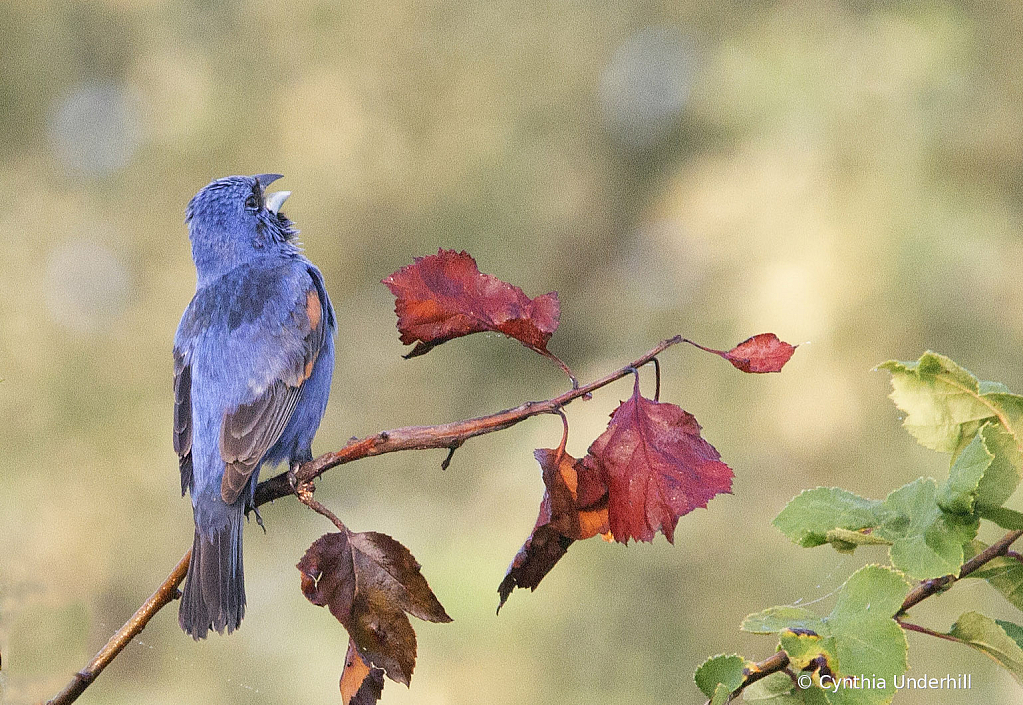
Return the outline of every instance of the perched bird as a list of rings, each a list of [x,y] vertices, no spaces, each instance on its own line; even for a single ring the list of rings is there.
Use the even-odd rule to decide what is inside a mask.
[[[182,317],[174,340],[174,447],[179,456],[182,493],[190,492],[195,524],[194,545],[179,611],[179,626],[195,639],[205,638],[210,629],[229,633],[240,626],[245,606],[242,547],[243,517],[252,504],[261,465],[288,462],[294,465],[311,459],[311,444],[328,400],[334,362],[335,317],[320,271],[303,255],[296,241],[297,231],[279,209],[290,192],[263,193],[280,175],[262,174],[253,176],[231,176],[211,182],[191,200],[185,213],[197,275],[197,291]]]

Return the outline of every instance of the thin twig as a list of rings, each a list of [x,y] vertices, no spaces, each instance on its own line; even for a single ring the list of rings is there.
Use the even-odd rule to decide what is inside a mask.
[[[962,565],[958,575],[948,575],[937,578],[922,581],[908,593],[896,617],[903,615],[922,600],[946,589],[954,582],[967,576],[994,558],[1005,555],[1008,551],[1010,546],[1023,535],[1023,531],[1010,531],[1000,539]]]
[[[776,672],[782,671],[787,668],[790,662],[788,655],[783,651],[779,651],[770,657],[762,661],[745,668],[744,671],[744,688]]]
[[[301,500],[319,513],[327,517],[343,531],[347,531],[342,522],[312,497],[308,487],[310,483],[331,468],[373,456],[400,451],[445,448],[450,452],[472,437],[506,429],[534,416],[559,412],[561,408],[578,398],[589,398],[592,392],[628,375],[668,348],[683,342],[680,335],[664,341],[633,362],[582,387],[564,364],[552,356],[571,377],[573,389],[553,399],[537,402],[531,402],[487,416],[435,426],[415,426],[380,432],[361,439],[353,439],[339,451],[327,453],[303,464],[294,471],[285,472],[258,484],[253,508],[283,497],[309,491],[308,500]],[[113,659],[140,632],[155,613],[177,596],[177,589],[186,575],[191,552],[189,550],[159,588],[119,630],[85,668],[74,676],[65,688],[46,705],[66,705],[75,701]]]
[[[744,678],[743,685],[733,693],[731,697],[734,697],[745,688],[762,679],[774,673],[783,671],[790,665],[790,660],[785,651],[778,651],[770,657],[764,660],[746,667],[743,670]],[[710,704],[711,700],[707,699],[706,705]]]
[[[122,627],[113,635],[87,666],[77,673],[61,692],[48,701],[47,705],[61,705],[74,702],[105,668],[144,628],[148,622],[162,607],[176,599],[178,595],[178,587],[185,578],[191,555],[190,549],[178,563],[167,578]]]
[[[461,442],[457,442],[459,443],[454,443],[449,447],[447,455],[441,464],[441,470],[445,471],[449,468],[455,453],[457,449],[461,447]]]

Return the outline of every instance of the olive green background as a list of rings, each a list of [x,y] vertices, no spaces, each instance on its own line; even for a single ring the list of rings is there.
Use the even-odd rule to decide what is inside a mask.
[[[403,453],[331,471],[316,494],[354,529],[389,532],[411,549],[454,624],[416,624],[420,651],[411,691],[388,681],[383,703],[685,703],[702,701],[690,674],[706,656],[725,651],[766,658],[776,643],[736,631],[744,615],[774,604],[811,603],[826,615],[843,580],[862,563],[886,559],[880,548],[842,557],[830,549],[799,550],[769,524],[799,490],[823,483],[877,498],[919,475],[945,476],[947,459],[920,448],[902,431],[877,362],[938,349],[980,375],[1021,391],[1023,159],[1023,10],[1017,2],[451,2],[399,0],[379,2],[45,2],[0,4],[0,604],[0,685],[5,703],[34,703],[56,693],[159,583],[190,544],[193,526],[171,446],[171,340],[195,283],[182,213],[189,198],[211,179],[234,173],[279,172],[309,257],[322,268],[340,320],[333,396],[313,450],[335,449],[355,434],[479,415],[562,392],[567,384],[555,366],[499,335],[474,335],[405,362],[383,276],[438,247],[467,249],[483,269],[536,294],[557,290],[563,323],[549,346],[585,380],[606,374],[675,332],[724,349],[764,330],[803,345],[781,375],[746,376],[711,355],[677,348],[663,354],[663,397],[692,412],[736,474],[733,492],[680,520],[675,544],[608,546],[598,539],[576,544],[534,595],[517,591],[497,618],[497,583],[534,522],[543,487],[531,449],[558,444],[559,419],[541,418],[465,445],[442,473],[443,452]],[[246,528],[247,615],[239,632],[196,644],[179,630],[174,607],[164,610],[83,696],[81,703],[333,703],[347,638],[331,615],[302,598],[295,562],[330,524],[289,499],[263,509],[268,533]],[[971,692],[899,694],[895,703],[1010,702],[1020,687],[979,652],[909,633],[911,676],[972,673]],[[913,611],[916,620],[942,630],[968,608],[1019,622],[1020,616],[983,583],[969,582]],[[570,407],[570,452],[581,455],[630,386],[624,381]]]

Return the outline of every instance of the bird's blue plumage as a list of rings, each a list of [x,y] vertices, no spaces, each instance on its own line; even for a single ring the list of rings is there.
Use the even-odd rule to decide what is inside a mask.
[[[283,198],[262,191],[278,175],[259,175],[250,177],[234,176],[212,182],[193,198],[186,212],[198,282],[196,294],[181,319],[174,342],[175,382],[174,445],[181,462],[182,490],[191,494],[196,529],[191,562],[179,611],[180,626],[196,639],[205,637],[210,629],[232,632],[243,618],[245,601],[241,545],[243,516],[253,494],[262,464],[298,463],[311,458],[311,443],[327,404],[334,362],[335,317],[319,270],[298,250],[291,222],[276,210]]]

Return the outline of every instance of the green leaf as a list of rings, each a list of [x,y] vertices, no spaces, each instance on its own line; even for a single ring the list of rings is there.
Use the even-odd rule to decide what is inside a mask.
[[[996,416],[991,404],[982,399],[978,378],[943,355],[928,351],[916,362],[887,361],[877,367],[891,372],[893,390],[890,396],[898,408],[907,414],[903,424],[904,428],[925,447],[942,452],[954,452],[968,442],[983,421]]]
[[[888,703],[895,694],[892,677],[904,673],[907,666],[907,643],[905,634],[892,617],[901,606],[910,588],[904,578],[894,570],[869,564],[852,575],[843,587],[831,615],[825,619],[826,626],[835,640],[835,652],[839,669],[836,675],[855,676],[866,674],[876,674],[885,678],[884,688],[842,689],[828,695],[829,702],[838,705]]]
[[[834,549],[840,552],[847,552],[851,553],[857,547],[863,545],[890,545],[892,542],[869,531],[869,529],[858,531],[853,531],[840,528],[829,530],[826,536],[828,541]]]
[[[744,658],[736,654],[728,655],[721,654],[710,658],[697,668],[694,674],[694,680],[702,692],[709,698],[715,698],[719,684],[725,687],[726,696],[740,687],[744,679],[744,670],[748,664]]]
[[[710,705],[726,705],[732,692],[724,684],[718,683],[710,700]]]
[[[986,519],[1005,529],[1014,530],[1023,530],[1023,513],[1003,507],[991,507],[981,505],[978,509],[978,514],[981,518]]]
[[[819,632],[823,629],[823,623],[820,617],[806,609],[790,606],[776,606],[747,616],[742,623],[740,629],[747,632],[762,634],[777,633],[787,629],[795,629]]]
[[[892,677],[905,673],[907,648],[905,634],[892,617],[900,608],[910,586],[898,572],[882,566],[868,565],[854,573],[840,590],[835,606],[829,616],[819,619],[806,609],[791,607],[775,607],[747,617],[742,626],[743,630],[762,633],[778,629],[780,647],[787,653],[795,668],[802,668],[818,656],[823,656],[836,678],[876,674],[886,679],[882,687],[825,691],[815,688],[792,691],[805,703],[828,703],[840,705],[878,705],[890,702],[895,692]]]
[[[983,430],[989,428],[992,424],[985,424],[981,433],[977,434],[953,462],[947,479],[938,492],[937,503],[941,509],[954,514],[966,515],[974,513],[980,482],[991,465],[995,456],[988,451],[982,436]]]
[[[977,504],[983,506],[1001,506],[1015,491],[1023,477],[1023,458],[1016,438],[999,424],[988,423],[980,430],[985,447],[993,456],[992,462],[980,482],[977,493]]]
[[[1005,631],[1007,635],[1011,638],[1023,649],[1023,627],[1011,622],[995,619],[996,623]]]
[[[993,619],[976,612],[967,612],[959,617],[948,633],[952,637],[956,638],[981,651],[1001,665],[1023,684],[1023,650],[1017,640],[1008,634],[1005,628]],[[1007,622],[1016,634],[1023,632],[1022,628]]]
[[[884,501],[866,499],[841,489],[821,487],[805,491],[793,499],[774,520],[773,524],[800,546],[811,547],[830,542],[838,551],[850,552],[862,544],[892,544],[889,553],[894,566],[913,577],[924,579],[956,572],[963,562],[963,546],[974,539],[979,523],[977,517],[971,514],[958,515],[943,510],[938,504],[938,490],[934,480],[921,478],[891,493]],[[943,486],[941,496],[954,508],[969,508],[979,481],[978,474],[984,471],[984,459],[991,460],[981,439],[961,455],[954,478]]]
[[[968,371],[946,357],[927,350],[917,362],[888,361],[877,367],[891,372],[893,390],[890,396],[901,410],[907,413],[903,426],[923,445],[932,449],[957,455],[970,443],[977,430],[987,421],[997,419],[1015,439],[1018,448],[1023,444],[1023,396],[1012,394],[1004,384],[980,381]]]
[[[855,531],[876,526],[882,521],[881,502],[863,498],[839,488],[820,487],[804,491],[790,501],[772,523],[794,542],[803,547],[814,547],[828,542],[828,532],[837,529]]]
[[[890,556],[894,566],[913,577],[921,579],[936,577],[957,572],[964,560],[964,546],[975,538],[979,522],[974,516],[959,517],[942,511],[937,502],[937,488],[934,479],[921,478],[892,492],[883,503],[892,514],[876,532],[879,536],[892,541]]]

